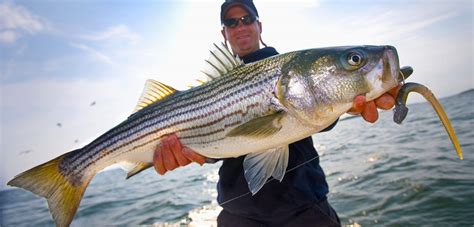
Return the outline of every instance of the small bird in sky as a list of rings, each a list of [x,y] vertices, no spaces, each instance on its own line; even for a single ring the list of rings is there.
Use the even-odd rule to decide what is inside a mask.
[[[29,150],[25,150],[18,153],[21,155],[28,154],[29,153],[33,151],[34,150],[27,149]]]

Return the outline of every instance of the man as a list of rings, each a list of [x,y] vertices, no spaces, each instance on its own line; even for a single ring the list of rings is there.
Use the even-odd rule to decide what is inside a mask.
[[[288,169],[297,168],[286,174],[282,182],[274,181],[269,182],[256,194],[252,196],[249,192],[247,183],[244,177],[242,163],[245,156],[234,158],[224,159],[219,171],[218,194],[217,200],[223,208],[217,220],[219,226],[340,226],[339,218],[326,199],[328,188],[324,173],[319,164],[319,159],[311,137],[309,137],[289,145],[289,158]],[[246,63],[257,61],[278,54],[274,48],[266,46],[261,39],[262,24],[258,19],[258,11],[251,0],[228,0],[221,5],[221,21],[223,28],[221,32],[226,43],[228,42],[233,53],[238,56]],[[155,168],[159,174],[163,174],[180,166],[186,165],[193,161],[203,164],[206,158],[181,145],[177,136],[173,134],[163,139],[160,147],[156,148],[154,160]],[[365,102],[364,96],[359,96],[355,99],[351,113],[360,113],[367,122],[374,122],[378,119],[377,107],[384,109],[392,108],[394,104],[393,96],[387,93],[375,101]],[[334,127],[335,123],[323,131],[327,131]],[[260,41],[265,47],[260,50]]]

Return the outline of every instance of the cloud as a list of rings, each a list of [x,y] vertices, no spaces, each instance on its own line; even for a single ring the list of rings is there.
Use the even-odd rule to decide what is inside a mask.
[[[11,30],[6,30],[4,31],[0,31],[0,42],[7,44],[11,44],[15,42],[20,36],[19,33],[15,32]]]
[[[92,48],[86,45],[77,43],[71,43],[71,46],[75,47],[88,53],[97,60],[111,65],[116,65],[111,59],[110,57],[104,54],[99,51]]]
[[[305,10],[299,15],[292,15],[292,21],[298,21],[300,26],[289,27],[288,29],[282,30],[280,25],[287,23],[288,15],[285,15],[284,9],[272,9],[271,13],[266,18],[272,18],[272,24],[268,23],[264,24],[264,34],[263,38],[270,37],[279,37],[273,41],[269,40],[269,43],[280,43],[280,46],[291,46],[287,51],[297,48],[307,48],[307,46],[323,46],[346,45],[398,43],[404,41],[418,39],[423,34],[434,31],[448,21],[458,18],[463,13],[453,6],[447,4],[435,5],[429,7],[419,4],[406,5],[397,3],[392,5],[379,3],[373,4],[369,7],[364,8],[365,11],[357,10],[359,6],[355,5],[353,10],[351,5],[347,5],[336,2],[331,2],[325,1],[316,9],[311,9]],[[307,28],[305,37],[312,37],[310,38],[301,38],[299,42],[295,42],[286,34],[301,34],[301,27]],[[270,32],[278,35],[268,36]]]
[[[12,44],[16,42],[23,34],[27,34],[32,35],[38,32],[40,32],[46,29],[46,21],[40,17],[35,15],[31,13],[25,8],[19,5],[15,5],[7,1],[8,2],[0,3],[0,42],[7,44]]]
[[[416,34],[416,32],[424,29],[432,25],[437,23],[451,18],[455,16],[456,16],[456,14],[452,12],[448,12],[448,13],[438,15],[433,17],[425,18],[420,18],[416,21],[406,23],[400,26],[399,27],[398,29],[391,32],[392,33],[388,32],[388,36],[402,36],[408,34]]]
[[[365,24],[364,28],[356,30],[360,36],[371,37],[377,38],[378,40],[399,39],[403,38],[407,39],[413,37],[418,36],[418,34],[431,26],[454,17],[457,16],[457,13],[448,11],[434,10],[416,14],[417,15],[410,15],[403,11],[404,9],[397,8],[397,9],[388,10],[383,14],[382,14],[376,19],[371,19],[370,15],[365,16],[358,19],[353,17],[344,19],[347,21],[352,21],[349,25],[355,27],[361,24]]]
[[[121,41],[128,42],[134,44],[138,43],[139,42],[141,38],[138,34],[131,31],[130,30],[127,26],[122,24],[122,25],[111,26],[103,31],[95,34],[87,35],[82,36],[83,39],[93,41]]]

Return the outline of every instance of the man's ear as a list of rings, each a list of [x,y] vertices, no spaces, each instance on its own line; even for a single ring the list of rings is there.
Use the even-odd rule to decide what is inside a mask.
[[[224,40],[227,40],[224,28],[221,30],[222,37],[223,35]]]
[[[259,20],[258,23],[258,24],[260,31],[260,35],[262,32],[262,24]]]

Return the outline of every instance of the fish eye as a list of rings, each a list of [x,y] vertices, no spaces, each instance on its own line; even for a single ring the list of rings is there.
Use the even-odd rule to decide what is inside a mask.
[[[361,54],[356,52],[354,52],[350,53],[347,57],[347,63],[348,61],[349,65],[354,66],[358,66],[362,64],[363,60],[363,58]]]

